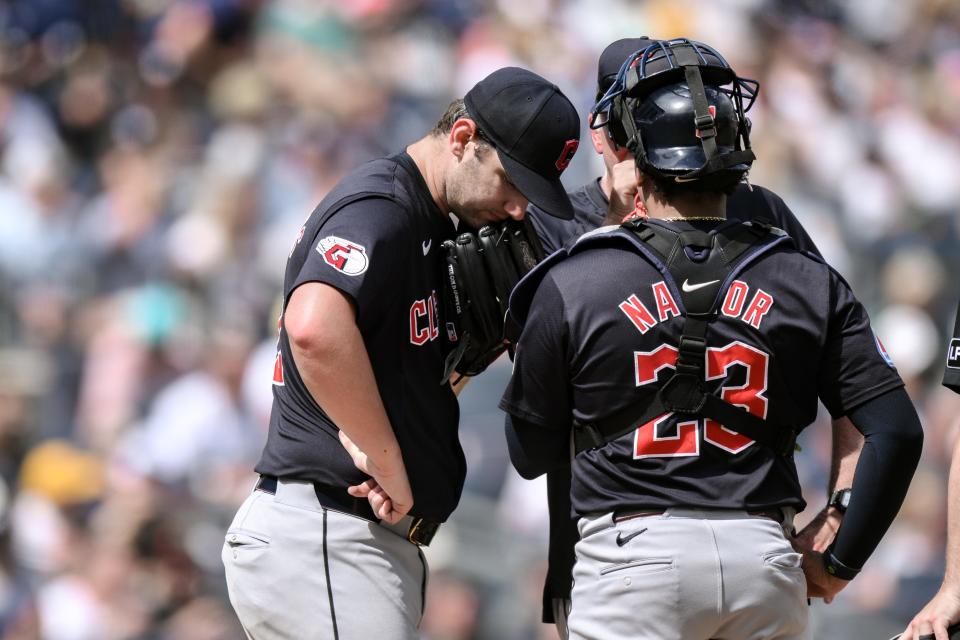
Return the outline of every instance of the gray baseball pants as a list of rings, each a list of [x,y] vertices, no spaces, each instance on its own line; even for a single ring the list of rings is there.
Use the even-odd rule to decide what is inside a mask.
[[[697,640],[720,639],[728,640],[809,639],[806,581],[801,569],[801,556],[792,549],[781,524],[767,518],[750,516],[745,511],[673,509],[661,515],[632,518],[615,522],[612,514],[580,519],[569,627],[571,639],[608,640]]]
[[[418,628],[423,613],[427,574],[427,564],[419,548],[404,538],[405,527],[390,527],[321,507],[311,483],[279,480],[275,495],[255,490],[240,507],[226,535],[222,555],[230,600],[250,640],[411,640],[419,637]]]

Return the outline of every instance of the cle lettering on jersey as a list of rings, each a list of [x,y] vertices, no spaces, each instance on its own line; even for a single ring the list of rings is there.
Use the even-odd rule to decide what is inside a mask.
[[[680,314],[678,306],[664,281],[659,281],[651,286],[655,303],[656,315],[648,309],[636,294],[632,294],[618,305],[620,309],[637,329],[643,334],[657,324]],[[774,306],[774,296],[758,288],[749,303],[746,302],[749,297],[750,289],[747,284],[736,279],[729,288],[721,306],[721,312],[728,317],[738,318],[758,330],[764,318]]]
[[[272,380],[272,384],[276,386],[285,386],[282,355],[279,343],[280,339],[280,334],[282,327],[282,312],[279,318],[278,316],[277,327],[278,338],[277,343],[277,350],[275,359],[273,376]]]
[[[288,259],[292,257],[295,250],[302,240],[304,236],[306,228],[306,225],[302,225],[294,242],[288,255]]]
[[[282,356],[281,352],[278,351],[275,358],[274,369],[272,384],[276,386],[285,386],[283,367]]]
[[[412,345],[421,346],[437,338],[439,334],[439,325],[438,312],[439,304],[437,292],[433,290],[428,298],[414,301],[410,307],[409,320],[410,341]]]

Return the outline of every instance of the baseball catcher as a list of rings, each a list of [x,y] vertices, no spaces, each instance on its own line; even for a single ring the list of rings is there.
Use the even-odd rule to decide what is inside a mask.
[[[610,88],[593,109],[635,160],[638,216],[620,226],[601,227],[551,255],[522,280],[510,297],[510,316],[522,327],[512,377],[499,406],[507,413],[506,434],[512,463],[528,479],[571,464],[571,506],[579,521],[568,627],[570,639],[809,639],[807,597],[832,597],[857,575],[897,513],[920,455],[923,431],[903,383],[872,332],[867,314],[841,277],[820,259],[799,250],[780,231],[727,215],[727,198],[754,162],[746,114],[756,94],[757,83],[739,77],[715,49],[693,40],[654,41],[626,59]],[[793,435],[815,421],[819,399],[834,416],[847,416],[865,438],[849,506],[836,538],[823,553],[792,546],[793,515],[805,506],[793,458]]]

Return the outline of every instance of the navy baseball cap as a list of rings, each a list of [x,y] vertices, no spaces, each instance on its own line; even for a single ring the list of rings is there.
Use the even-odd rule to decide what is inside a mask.
[[[492,143],[511,183],[532,203],[549,214],[562,219],[573,219],[574,211],[559,177],[574,155],[579,144],[580,122],[576,109],[558,87],[533,72],[518,67],[507,67],[495,71],[475,85],[463,98],[467,111],[483,133]]]
[[[645,49],[656,40],[644,36],[639,38],[626,38],[615,41],[607,46],[600,55],[597,76],[597,99],[598,101],[612,84],[624,62],[635,52]]]

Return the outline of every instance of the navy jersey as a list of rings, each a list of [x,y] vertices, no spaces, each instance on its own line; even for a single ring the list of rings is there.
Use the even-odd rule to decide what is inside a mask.
[[[413,515],[444,520],[457,505],[465,477],[465,459],[457,435],[459,408],[449,384],[442,384],[445,339],[441,333],[441,243],[456,234],[451,220],[436,207],[415,164],[406,153],[365,164],[343,179],[313,212],[305,224],[287,262],[284,287],[285,303],[300,284],[319,281],[337,288],[351,298],[356,308],[356,320],[367,350],[385,410],[399,442],[414,496]],[[366,480],[339,442],[337,428],[311,396],[298,373],[281,317],[277,359],[273,383],[274,399],[267,445],[255,470],[260,473],[346,487]]]
[[[547,270],[534,295],[517,350],[513,375],[500,405],[505,411],[567,440],[574,420],[584,423],[599,420],[636,401],[639,391],[655,388],[675,361],[681,330],[681,304],[660,272],[629,245],[585,248]],[[841,277],[824,264],[797,251],[777,247],[748,265],[735,279],[707,333],[707,390],[775,424],[791,425],[798,430],[815,420],[818,396],[834,417],[843,415],[860,404],[903,384],[882,353],[865,313]],[[684,506],[707,508],[759,509],[780,506],[805,508],[794,464],[765,447],[710,420],[665,415],[603,446],[579,453],[573,461],[572,504],[577,515],[627,509]],[[679,227],[709,229],[713,223],[673,223]]]
[[[574,191],[567,192],[574,210],[574,217],[569,220],[560,219],[545,212],[532,203],[528,207],[527,213],[546,254],[552,253],[583,234],[600,226],[607,212],[609,201],[600,186],[600,178],[587,183]]]
[[[547,478],[550,513],[550,539],[548,572],[544,593],[543,622],[553,622],[552,598],[569,598],[574,560],[573,546],[578,537],[575,520],[567,517],[571,510],[569,497],[570,471],[568,467],[551,471]],[[547,255],[571,243],[585,233],[596,229],[603,221],[610,204],[600,185],[601,180],[597,178],[568,193],[575,212],[572,220],[563,220],[547,214],[531,204],[527,212]],[[793,238],[798,249],[819,255],[818,249],[782,199],[774,193],[762,187],[739,184],[732,195],[728,197],[728,216],[744,220],[757,219],[784,230]]]
[[[531,204],[528,212],[545,252],[549,254],[585,233],[599,227],[607,213],[609,202],[600,185],[599,177],[568,194],[574,209],[574,219],[563,220],[550,215]],[[756,186],[751,187],[741,182],[727,200],[727,217],[746,221],[759,220],[784,230],[793,238],[798,250],[820,254],[813,242],[782,199],[770,190]]]
[[[949,345],[943,380],[943,385],[960,394],[960,303],[958,303],[957,315],[953,332]]]

